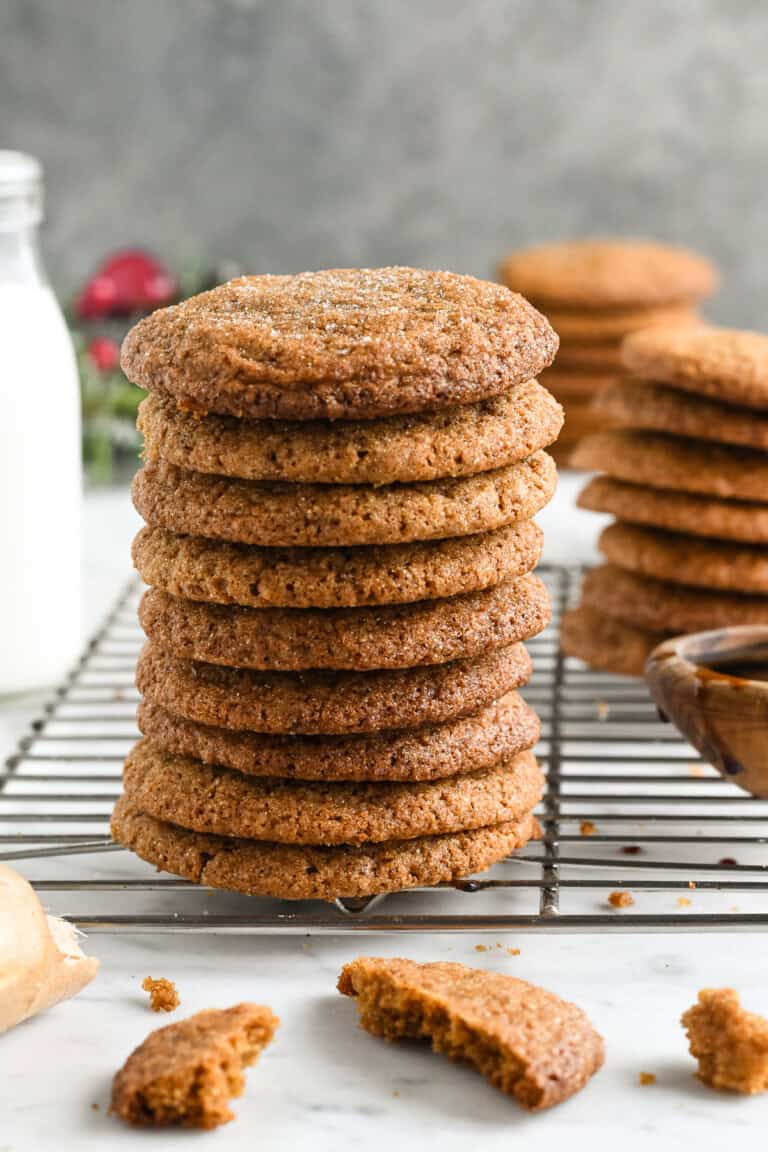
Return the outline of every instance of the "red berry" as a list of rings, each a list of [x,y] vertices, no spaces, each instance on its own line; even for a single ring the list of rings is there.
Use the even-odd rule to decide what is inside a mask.
[[[84,319],[99,317],[125,315],[151,310],[159,306],[168,304],[176,297],[178,289],[175,280],[164,266],[152,256],[140,250],[129,249],[118,251],[101,264],[95,275],[86,285],[77,302],[77,314]]]
[[[105,374],[115,371],[119,364],[120,349],[118,343],[106,337],[92,339],[87,346],[86,352],[91,361],[98,370]]]

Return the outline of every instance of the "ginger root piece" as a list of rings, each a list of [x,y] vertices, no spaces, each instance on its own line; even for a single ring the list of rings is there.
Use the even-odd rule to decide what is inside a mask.
[[[699,1061],[698,1077],[706,1084],[714,1088],[746,1094],[754,1094],[768,1091],[768,1019],[745,1010],[741,1007],[738,994],[733,988],[720,989],[704,989],[698,993],[698,1002],[683,1014],[681,1022],[687,1033],[691,1055]]]
[[[229,1099],[242,1094],[245,1083],[243,1070],[254,1063],[265,1046],[271,1041],[279,1021],[269,1008],[245,1003],[224,1010],[210,1009],[152,1032],[130,1056],[114,1078],[110,1111],[131,1125],[150,1127],[174,1126],[211,1129],[229,1121],[235,1117],[229,1107]]]
[[[99,960],[85,956],[78,945],[76,929],[66,921],[46,915],[34,890],[22,876],[7,866],[0,864],[0,1033],[65,999],[74,996],[94,978],[99,966]]]
[[[486,1077],[495,1087],[512,1096],[527,1110],[540,1110],[559,1103],[580,1090],[603,1063],[605,1045],[581,1009],[543,989],[507,975],[451,963],[420,964],[404,959],[359,958],[343,967],[337,987],[342,994],[356,997],[363,1029],[389,1040],[404,1038],[431,1040],[433,1049],[454,1061],[466,1061]]]

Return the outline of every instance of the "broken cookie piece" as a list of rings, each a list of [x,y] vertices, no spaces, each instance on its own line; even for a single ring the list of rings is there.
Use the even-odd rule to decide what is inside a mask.
[[[154,1031],[130,1056],[114,1078],[110,1111],[131,1125],[154,1127],[173,1126],[210,1129],[234,1119],[228,1099],[241,1095],[245,1084],[243,1070],[254,1063],[265,1046],[271,1041],[279,1021],[268,1007],[244,1003],[225,1010],[205,1010],[185,1020]]]
[[[403,959],[359,958],[343,967],[338,984],[339,992],[356,998],[363,1029],[389,1040],[405,1038],[430,1040],[435,1051],[473,1066],[500,1090],[515,1097],[528,1110],[541,1110],[563,1101],[581,1089],[604,1062],[604,1044],[581,1009],[543,989],[506,975],[445,962],[422,964]]]
[[[142,982],[141,988],[149,993],[151,1010],[157,1012],[170,1012],[176,1009],[181,1001],[175,983],[165,978],[154,979],[148,976]]]
[[[768,1019],[742,1009],[737,991],[730,988],[720,989],[704,989],[698,993],[698,1002],[683,1014],[681,1022],[687,1033],[691,1055],[699,1061],[698,1077],[705,1083],[714,1088],[746,1094],[754,1094],[768,1091]]]

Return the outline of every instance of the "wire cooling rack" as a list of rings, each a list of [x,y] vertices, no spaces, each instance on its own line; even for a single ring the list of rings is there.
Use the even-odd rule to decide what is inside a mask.
[[[719,777],[659,718],[642,682],[596,673],[558,654],[558,620],[578,592],[580,570],[547,566],[539,571],[552,590],[555,609],[552,626],[529,645],[536,670],[525,695],[542,717],[542,739],[538,752],[549,781],[540,814],[545,837],[482,875],[457,884],[335,904],[266,900],[203,888],[160,874],[109,841],[109,813],[120,788],[121,761],[136,736],[133,670],[142,637],[135,617],[140,588],[134,581],[122,595],[65,683],[61,685],[0,772],[0,859],[12,862],[32,880],[50,910],[91,931],[240,932],[460,931],[702,929],[768,928],[768,803],[750,797]],[[612,892],[626,893],[633,903],[614,909],[607,899]]]

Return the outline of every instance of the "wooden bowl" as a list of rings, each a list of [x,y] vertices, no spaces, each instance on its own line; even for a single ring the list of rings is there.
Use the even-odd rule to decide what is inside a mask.
[[[670,719],[696,750],[728,780],[758,797],[768,797],[768,627],[742,626],[692,634],[666,640],[652,652],[646,665],[645,674],[652,696],[664,718]]]

